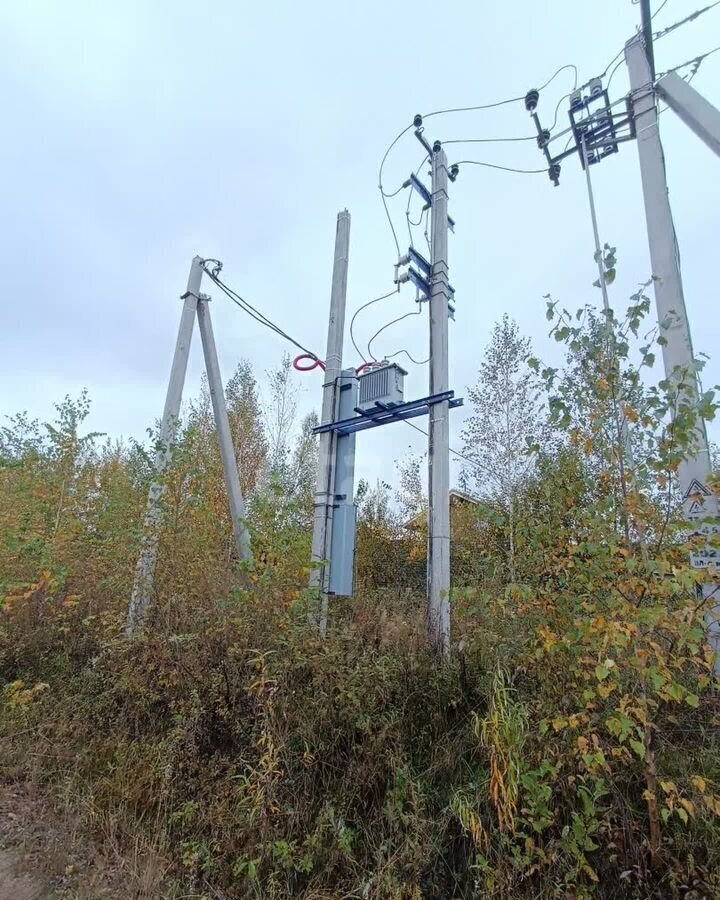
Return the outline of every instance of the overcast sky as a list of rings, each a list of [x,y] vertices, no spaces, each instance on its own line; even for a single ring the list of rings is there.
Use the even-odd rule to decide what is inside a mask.
[[[161,412],[188,268],[193,254],[221,258],[225,280],[305,344],[324,355],[336,213],[346,206],[352,213],[348,313],[361,303],[391,289],[396,252],[377,191],[377,165],[389,142],[418,112],[488,103],[522,94],[546,81],[562,64],[577,64],[580,83],[603,70],[637,28],[640,9],[630,1],[518,0],[513,3],[466,2],[258,3],[168,0],[6,0],[0,11],[0,76],[5,86],[5,132],[1,147],[5,284],[0,349],[0,416],[24,410],[37,417],[50,417],[53,402],[88,387],[92,400],[91,429],[140,438]],[[451,213],[458,223],[448,251],[458,313],[451,327],[451,385],[459,396],[471,382],[493,323],[505,311],[516,318],[543,358],[556,359],[557,349],[548,338],[542,295],[550,293],[571,309],[598,298],[584,176],[574,159],[564,166],[560,188],[553,188],[545,175],[523,175],[467,166],[451,189]],[[717,263],[720,216],[720,161],[669,112],[660,118],[683,266],[686,300],[696,349],[712,355],[705,382],[720,381]],[[631,142],[593,171],[602,239],[618,246],[619,272],[610,300],[619,305],[650,274],[636,149]],[[212,309],[223,374],[227,380],[239,358],[248,358],[259,373],[277,364],[286,346],[217,293]],[[440,139],[521,136],[533,133],[522,102],[497,109],[429,118],[426,136]],[[358,440],[358,476],[393,478],[392,460],[423,447],[423,438],[401,424],[364,433]],[[657,69],[661,72],[720,44],[720,7],[656,43]],[[449,145],[449,159],[476,159],[529,169],[543,165],[534,143]],[[427,356],[426,315],[394,326],[374,347],[385,354],[405,347],[419,360]],[[366,340],[383,322],[414,308],[414,292],[407,286],[399,296],[375,305],[358,317],[358,336]],[[386,164],[385,185],[393,191],[419,163],[423,154],[411,133],[397,145]],[[720,53],[705,61],[693,85],[720,106]],[[541,95],[540,114],[549,125],[557,100],[572,88],[573,72],[565,69]],[[706,2],[669,0],[654,22],[662,29]],[[320,375],[299,375],[303,412],[320,404]],[[427,393],[427,369],[409,365],[406,399]],[[203,361],[196,333],[185,396],[197,393]],[[404,193],[390,204],[404,250],[407,245]],[[611,82],[613,99],[628,91],[623,64]],[[451,412],[455,447],[462,418]],[[347,341],[345,363],[358,362]]]

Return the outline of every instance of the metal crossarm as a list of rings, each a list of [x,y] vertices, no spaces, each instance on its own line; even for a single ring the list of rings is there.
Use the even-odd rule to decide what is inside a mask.
[[[450,408],[456,408],[464,404],[463,398],[454,398],[454,391],[447,391],[408,402],[391,406],[386,404],[377,403],[376,407],[367,409],[356,409],[358,416],[324,424],[315,428],[313,433],[320,434],[333,431],[339,434],[348,434],[427,414],[430,407],[441,402],[448,401]]]

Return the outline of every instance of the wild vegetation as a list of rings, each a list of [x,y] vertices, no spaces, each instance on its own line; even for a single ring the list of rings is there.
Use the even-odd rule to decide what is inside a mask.
[[[426,647],[423,624],[425,537],[421,525],[424,500],[419,459],[404,462],[396,497],[387,485],[360,484],[356,597],[333,600],[328,638],[321,640],[307,623],[307,587],[314,458],[313,420],[294,422],[295,398],[287,364],[265,378],[265,403],[250,367],[241,365],[227,387],[227,400],[254,546],[254,566],[236,564],[207,393],[188,405],[167,480],[155,595],[145,627],[130,640],[123,631],[150,475],[152,449],[82,433],[89,398],[62,401],[54,424],[41,426],[20,414],[3,427],[0,440],[0,673],[2,688],[0,762],[5,778],[33,780],[102,839],[169,861],[146,897],[441,900],[452,898],[708,898],[720,896],[720,770],[717,693],[704,627],[714,601],[697,598],[701,573],[689,566],[690,543],[674,488],[678,462],[695,441],[697,417],[713,418],[717,405],[713,391],[703,392],[699,409],[688,405],[682,383],[696,372],[653,381],[655,331],[648,332],[649,302],[641,290],[618,318],[586,307],[572,315],[548,298],[547,315],[565,358],[557,369],[540,363],[510,320],[499,322],[479,374],[463,439],[464,484],[481,502],[460,504],[453,513],[453,651],[444,665]]]

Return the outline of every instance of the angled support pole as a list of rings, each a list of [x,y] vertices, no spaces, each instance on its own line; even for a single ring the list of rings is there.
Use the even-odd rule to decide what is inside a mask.
[[[249,540],[244,522],[244,508],[228,421],[219,369],[206,297],[200,294],[204,260],[196,255],[192,262],[186,290],[182,297],[183,305],[155,458],[155,476],[149,489],[140,554],[136,566],[135,576],[126,623],[126,634],[131,635],[140,623],[150,603],[157,560],[158,545],[162,518],[163,489],[162,476],[172,457],[172,450],[177,438],[180,410],[196,314],[198,315],[214,412],[238,553],[241,560],[250,558]]]
[[[252,559],[249,534],[246,523],[246,512],[240,484],[238,466],[233,446],[223,387],[209,309],[209,298],[200,293],[197,308],[198,320],[215,423],[223,467],[224,478],[228,495],[233,531],[238,557],[241,562],[248,562]]]
[[[629,71],[635,122],[659,332],[665,339],[662,349],[665,374],[668,381],[678,383],[678,376],[684,380],[682,401],[697,408],[699,398],[694,355],[680,272],[679,254],[669,197],[664,155],[658,127],[657,95],[643,37],[639,33],[625,45],[625,57]],[[696,423],[695,450],[680,462],[677,475],[686,516],[698,534],[718,532],[718,525],[708,521],[718,517],[718,503],[707,483],[712,470],[708,440],[703,419]],[[715,605],[715,609],[708,612],[707,624],[709,641],[715,653],[715,672],[720,675],[720,606]],[[718,571],[712,553],[703,552],[692,555],[691,564],[696,568],[713,568]],[[669,92],[689,116],[687,105],[681,101],[686,92],[670,79]],[[704,596],[715,596],[715,584],[703,585]],[[696,120],[703,115],[697,106],[692,116]]]
[[[676,379],[679,372],[694,372],[694,355],[679,263],[679,255],[668,189],[664,155],[659,133],[656,97],[642,35],[638,34],[626,44],[625,51],[632,91],[647,229],[659,331],[666,341],[662,347],[665,375],[670,380]],[[697,453],[680,464],[678,477],[683,494],[695,479],[704,485],[711,470],[708,442],[703,422],[698,425]],[[686,400],[694,405],[698,400],[698,389],[693,375]]]
[[[672,71],[660,79],[655,86],[658,94],[679,117],[716,155],[720,156],[720,111],[709,102],[686,81]]]
[[[203,269],[203,260],[196,256],[192,262],[187,284],[161,425],[155,462],[156,476],[150,485],[140,554],[136,566],[135,578],[129,606],[126,628],[128,633],[132,633],[142,618],[149,604],[156,566],[163,490],[162,475],[170,460],[177,433],[180,409],[189,356]]]
[[[312,599],[313,606],[309,612],[309,622],[318,627],[321,635],[325,635],[327,627],[328,607],[329,565],[332,543],[332,526],[334,503],[337,436],[333,431],[320,434],[317,482],[314,498],[314,519],[312,540],[311,561],[315,564],[310,573],[310,587],[315,589],[315,595]],[[339,397],[338,390],[342,369],[342,355],[345,319],[349,252],[350,214],[346,209],[338,214],[337,222],[324,379],[321,424],[328,424],[338,417]]]

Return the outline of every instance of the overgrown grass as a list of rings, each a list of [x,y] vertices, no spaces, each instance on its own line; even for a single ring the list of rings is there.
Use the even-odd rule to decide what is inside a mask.
[[[520,669],[509,656],[488,668],[492,648],[478,638],[443,666],[423,647],[419,607],[397,611],[368,600],[335,609],[337,625],[325,641],[308,630],[302,598],[290,606],[268,588],[174,612],[156,611],[157,624],[174,618],[175,630],[150,629],[129,642],[120,634],[124,597],[100,616],[88,616],[84,602],[53,597],[45,584],[6,610],[0,640],[0,664],[4,682],[2,765],[5,777],[39,780],[54,796],[69,799],[91,827],[100,821],[129,852],[140,838],[176,864],[166,896],[185,890],[204,897],[288,897],[459,898],[717,896],[720,847],[714,822],[699,809],[687,826],[678,818],[666,824],[661,858],[653,864],[646,847],[642,767],[626,765],[611,777],[567,757],[561,765],[551,748],[560,738],[539,735],[539,686],[530,668]],[[720,780],[715,741],[705,713],[667,730],[658,751],[661,776],[680,783],[692,774]],[[680,885],[698,884],[693,895]]]

